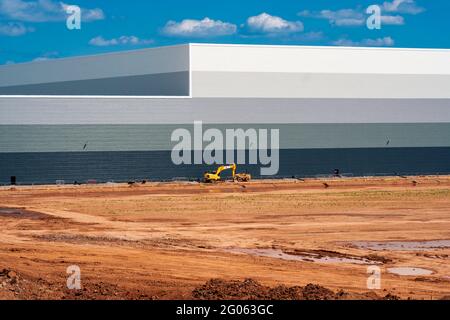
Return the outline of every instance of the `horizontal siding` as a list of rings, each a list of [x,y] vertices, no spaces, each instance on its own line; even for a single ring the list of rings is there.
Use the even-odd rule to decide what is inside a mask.
[[[79,182],[85,182],[89,179],[95,179],[100,182],[151,179],[161,180],[183,177],[197,179],[202,177],[204,171],[211,169],[211,166],[201,165],[183,165],[177,166],[171,163],[170,151],[149,151],[145,152],[92,152],[58,153],[0,153],[0,184],[9,182],[10,176],[16,176],[18,184],[35,184],[53,183],[57,180],[64,180],[68,183]],[[278,176],[287,177],[295,176],[300,177],[332,174],[335,169],[340,169],[340,173],[358,176],[364,175],[429,174],[450,174],[450,148],[375,148],[373,149],[323,149],[281,150]],[[237,169],[241,172],[248,171],[255,177],[259,177],[260,171],[260,165],[239,165]],[[225,172],[223,176],[228,176],[229,172]]]
[[[189,72],[182,72],[155,74],[107,78],[56,82],[4,87],[0,87],[0,95],[85,95],[138,96],[160,95],[185,96],[189,95],[189,83],[190,79]]]
[[[198,97],[272,98],[397,98],[450,98],[450,75],[371,74],[325,73],[309,73],[251,72],[203,72],[193,71],[192,76],[192,96]]]
[[[173,125],[165,125],[149,124],[147,125],[0,125],[0,153],[47,152],[106,151],[142,151],[171,150],[176,143],[171,141],[171,133],[178,128],[186,128],[193,134],[193,124]],[[418,123],[416,124],[246,124],[238,125],[232,124],[204,125],[203,130],[213,127],[220,129],[225,138],[225,129],[278,129],[280,136],[280,149],[316,149],[339,148],[374,148],[387,147],[391,148],[408,147],[450,147],[450,123]]]
[[[190,98],[170,98],[166,99],[146,98],[0,98],[0,125],[21,124],[185,124],[200,120],[206,123],[261,124],[280,123],[450,123],[450,99],[286,99]]]

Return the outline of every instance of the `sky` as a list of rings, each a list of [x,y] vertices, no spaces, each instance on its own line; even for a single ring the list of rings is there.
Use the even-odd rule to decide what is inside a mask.
[[[450,48],[450,1],[444,0],[296,0],[152,0],[32,0],[0,0],[0,64],[8,64],[137,49],[186,43],[190,42],[300,45],[441,48]],[[66,10],[71,4],[81,7],[81,29],[68,30]],[[372,15],[366,13],[366,8],[376,4],[380,10],[380,29],[368,29],[367,20]]]

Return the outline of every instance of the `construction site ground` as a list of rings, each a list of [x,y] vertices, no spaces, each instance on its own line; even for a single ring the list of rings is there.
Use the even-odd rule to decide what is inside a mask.
[[[166,183],[0,187],[0,299],[409,299],[448,299],[450,292],[450,176],[423,176],[417,177],[328,178],[315,179],[257,180],[247,183],[226,182],[213,184],[178,182]],[[81,289],[68,289],[67,284],[69,266],[79,266],[81,273]],[[378,267],[380,272],[379,289],[372,287],[374,277]],[[413,274],[402,274],[403,269]]]

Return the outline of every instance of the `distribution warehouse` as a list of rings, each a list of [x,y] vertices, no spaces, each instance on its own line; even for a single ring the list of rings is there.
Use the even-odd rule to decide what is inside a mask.
[[[450,50],[428,49],[366,48],[190,44],[184,45],[0,66],[0,183],[7,184],[13,175],[20,184],[65,182],[108,181],[124,181],[149,179],[198,178],[209,166],[205,164],[178,164],[173,162],[173,133],[181,127],[194,133],[194,122],[202,121],[204,131],[211,127],[225,133],[226,129],[279,130],[279,144],[274,152],[279,152],[279,165],[273,176],[279,177],[328,175],[337,172],[350,175],[450,174]],[[251,163],[247,160],[240,170],[247,170],[256,176],[260,174],[261,163]],[[250,150],[255,148],[249,141],[244,148]]]

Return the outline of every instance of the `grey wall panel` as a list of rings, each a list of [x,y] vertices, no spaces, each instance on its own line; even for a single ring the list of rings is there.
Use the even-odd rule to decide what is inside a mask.
[[[150,125],[0,125],[0,153],[25,152],[76,152],[99,151],[142,151],[171,150],[176,143],[171,141],[171,133],[178,128],[187,128],[192,134],[193,130],[193,124],[175,125]],[[361,148],[436,147],[450,147],[450,123],[423,123],[421,124],[231,124],[205,125],[204,130],[212,127],[220,129],[225,137],[225,129],[278,129],[280,134],[280,149]]]
[[[304,73],[252,72],[205,72],[193,71],[192,76],[192,97],[238,97],[261,98],[450,98],[450,75],[413,75],[391,74],[350,74]]]
[[[69,184],[75,181],[83,183],[90,179],[95,179],[99,182],[155,179],[159,181],[163,179],[172,180],[176,177],[199,179],[205,171],[211,170],[211,166],[205,165],[174,165],[171,160],[170,151],[136,151],[134,152],[87,152],[33,153],[0,153],[0,184],[9,184],[10,176],[16,176],[18,184],[28,184],[35,183],[40,184],[49,183],[54,184],[56,180],[64,180]],[[385,175],[450,174],[450,148],[374,148],[370,149],[360,148],[356,149],[298,149],[280,150],[280,165],[277,177],[305,177],[331,175],[336,167],[345,175]],[[239,165],[239,170],[243,172],[247,171],[254,177],[260,177],[261,165]],[[225,173],[225,177],[229,178],[229,173]]]
[[[179,72],[159,74],[143,75],[120,77],[84,80],[57,82],[4,87],[0,87],[0,95],[119,95],[128,96],[164,95],[185,96],[189,95],[189,72]]]
[[[0,87],[44,83],[119,77],[150,74],[167,73],[185,71],[189,71],[189,45],[155,48],[105,54],[52,60],[19,64],[13,65],[0,66]]]
[[[206,123],[328,123],[450,123],[450,99],[267,99],[173,98],[162,99],[148,98],[30,98],[0,98],[0,124],[185,124],[200,120]]]

